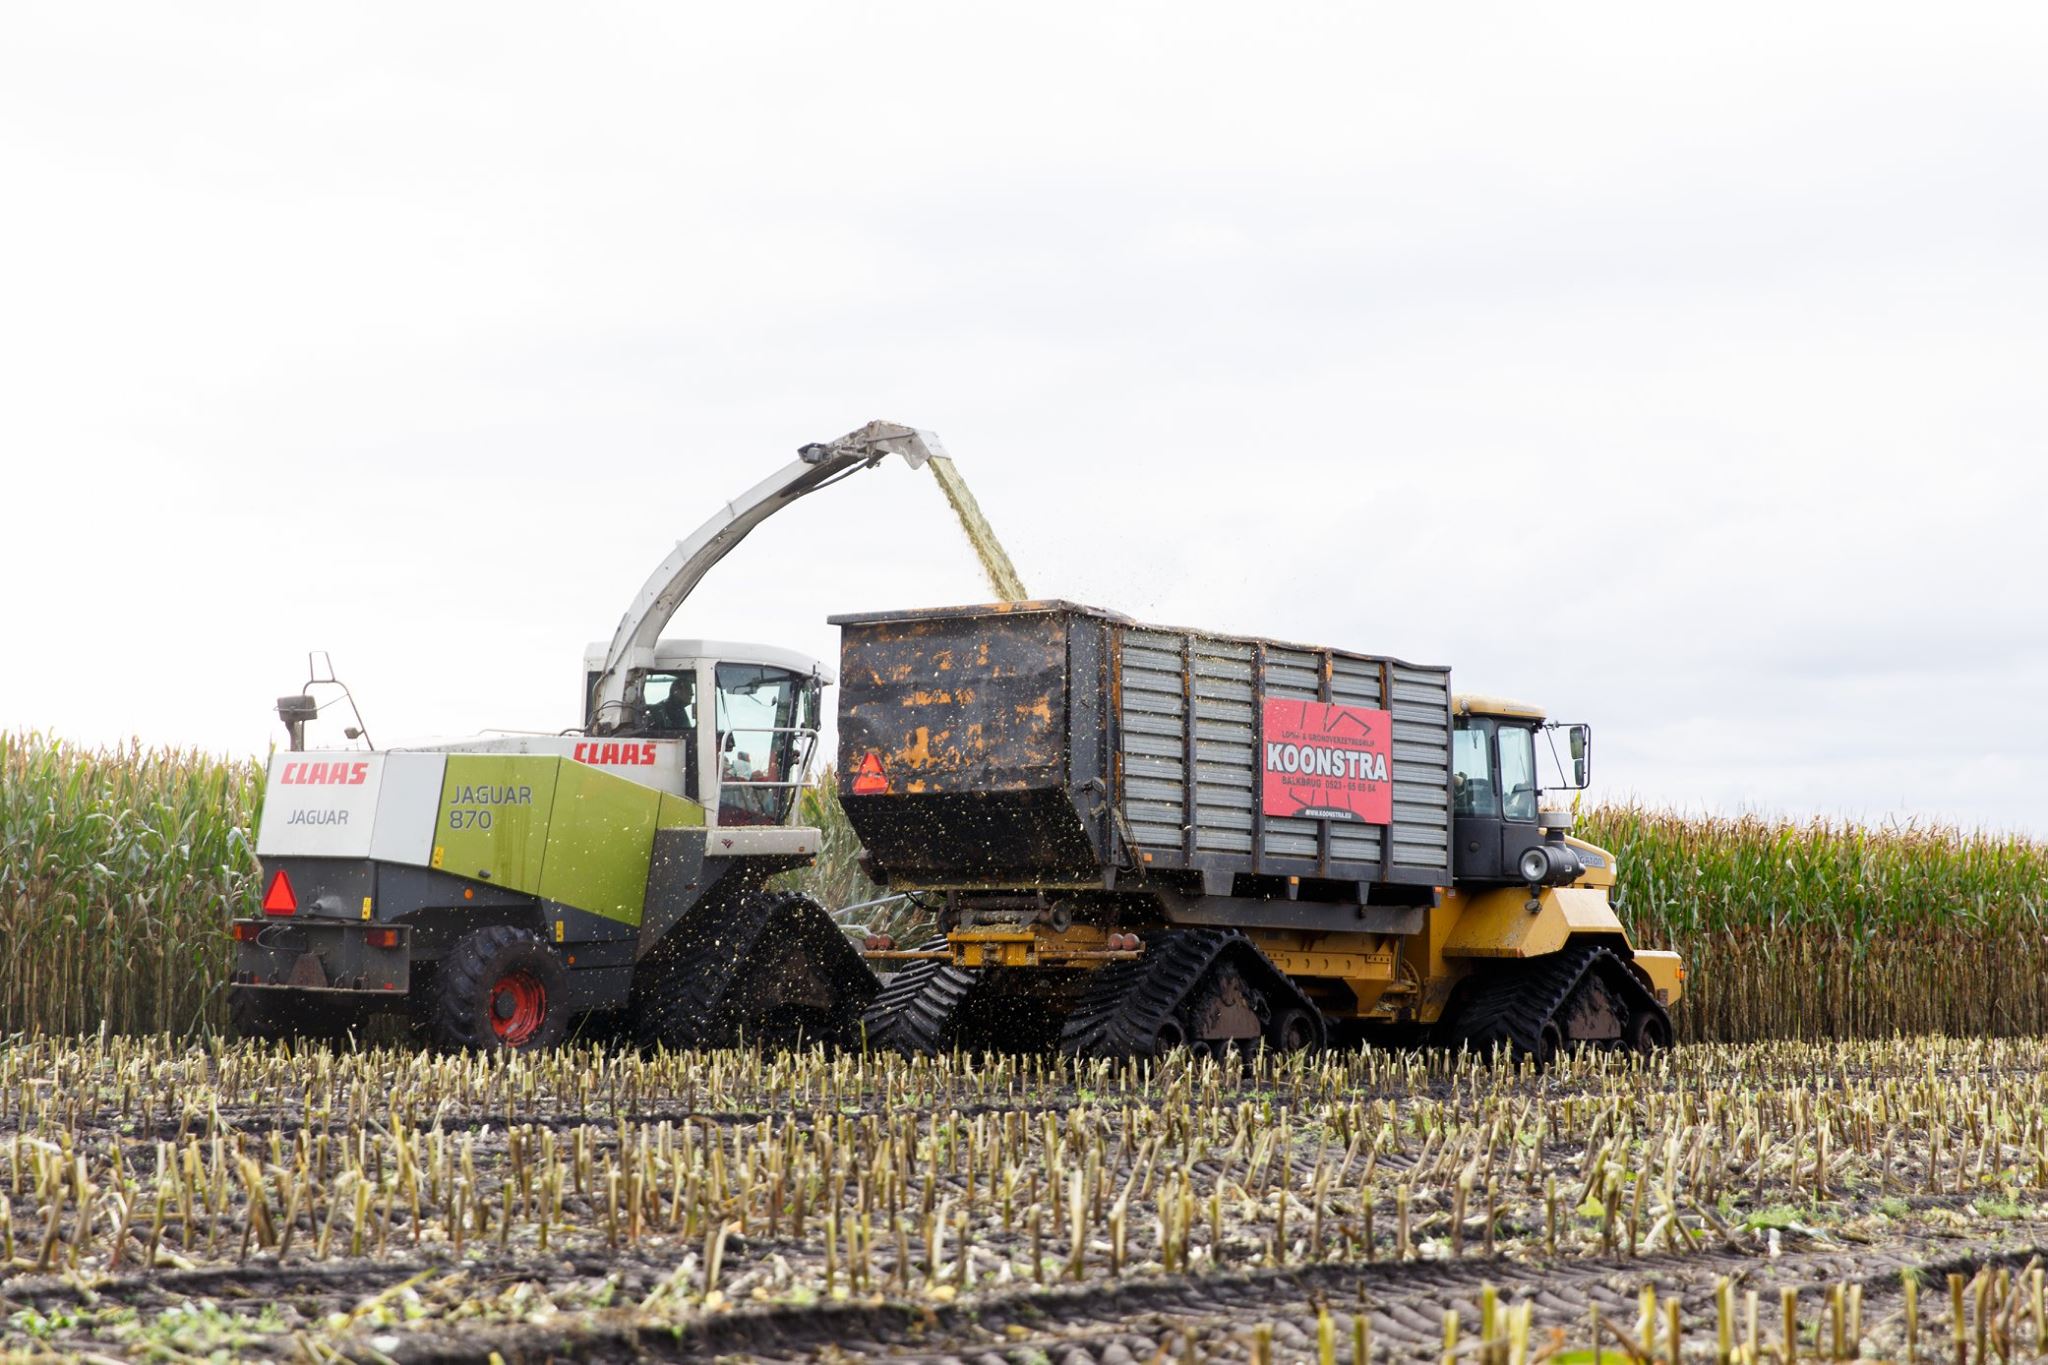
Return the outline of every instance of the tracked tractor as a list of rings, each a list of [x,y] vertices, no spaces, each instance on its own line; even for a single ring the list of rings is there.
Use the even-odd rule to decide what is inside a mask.
[[[1635,946],[1615,910],[1613,856],[1570,833],[1574,817],[1547,800],[1538,758],[1551,759],[1553,794],[1589,781],[1591,730],[1551,724],[1537,707],[1453,694],[1449,669],[1345,650],[1144,625],[1110,612],[1055,600],[842,616],[839,793],[875,875],[932,910],[939,932],[928,943],[874,945],[870,959],[893,969],[864,1019],[870,1044],[909,1051],[1028,1046],[1094,1056],[1146,1055],[1177,1047],[1295,1049],[1360,1038],[1509,1050],[1542,1060],[1573,1044],[1645,1050],[1668,1045],[1685,973],[1675,953]]]
[[[661,638],[662,631],[706,572],[778,509],[896,453],[915,468],[941,452],[932,434],[877,421],[836,441],[803,447],[798,459],[732,501],[668,555],[637,594],[608,644],[592,645],[583,663],[581,725],[560,734],[503,734],[395,749],[307,749],[306,727],[346,694],[309,687],[279,703],[290,746],[271,758],[257,849],[264,870],[261,914],[232,923],[236,954],[229,999],[234,1029],[247,1036],[342,1035],[377,1013],[403,1014],[425,1038],[452,1048],[541,1048],[558,1042],[586,1019],[654,1046],[848,1039],[876,987],[873,974],[829,915],[808,897],[766,889],[770,878],[816,857],[820,832],[799,822],[799,796],[816,748],[825,672],[811,659],[773,646]]]

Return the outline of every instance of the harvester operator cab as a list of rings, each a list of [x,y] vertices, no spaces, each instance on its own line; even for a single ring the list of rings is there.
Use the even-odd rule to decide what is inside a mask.
[[[770,646],[711,641],[662,641],[656,646],[654,667],[629,672],[624,703],[607,719],[593,715],[596,684],[603,661],[602,646],[593,645],[586,663],[585,731],[611,738],[673,741],[680,754],[680,794],[704,805],[718,826],[787,824],[816,751],[822,690],[829,680],[813,659]]]
[[[1578,855],[1562,838],[1572,822],[1568,812],[1545,812],[1540,801],[1546,787],[1537,774],[1539,753],[1550,752],[1559,771],[1551,790],[1583,790],[1590,776],[1590,728],[1584,725],[1562,726],[1547,722],[1539,708],[1497,699],[1461,696],[1453,701],[1452,786],[1454,874],[1460,881],[1526,884],[1533,888],[1568,884],[1585,871]],[[1569,759],[1553,747],[1559,729],[1567,735]]]

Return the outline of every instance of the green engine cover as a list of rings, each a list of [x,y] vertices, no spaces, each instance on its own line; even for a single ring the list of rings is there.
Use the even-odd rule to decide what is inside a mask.
[[[640,923],[655,829],[703,826],[705,813],[698,804],[580,764],[551,756],[448,754],[437,808],[431,867],[541,897],[632,926]]]

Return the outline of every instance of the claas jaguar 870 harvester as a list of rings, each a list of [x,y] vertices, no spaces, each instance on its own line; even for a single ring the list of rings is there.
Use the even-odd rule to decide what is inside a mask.
[[[1143,625],[1120,615],[1060,601],[842,616],[838,782],[873,875],[936,911],[940,935],[916,947],[873,942],[870,958],[894,967],[864,1019],[871,1044],[912,1051],[999,1046],[1056,1048],[1081,1055],[1148,1055],[1179,1046],[1294,1049],[1361,1037],[1509,1049],[1542,1061],[1574,1043],[1647,1050],[1669,1044],[1684,972],[1675,953],[1635,947],[1614,910],[1612,855],[1571,834],[1572,815],[1544,803],[1538,757],[1551,759],[1560,787],[1583,787],[1590,767],[1590,730],[1550,724],[1536,707],[1453,694],[1449,671],[1370,654]]]
[[[608,645],[592,645],[583,661],[581,725],[555,734],[493,734],[393,749],[307,749],[305,732],[324,704],[308,692],[279,700],[291,747],[272,756],[256,850],[264,866],[261,911],[231,923],[237,951],[228,1001],[235,1030],[247,1036],[342,1035],[379,1013],[404,1013],[428,1039],[449,1048],[524,1049],[552,1046],[591,1015],[648,1046],[852,1040],[876,978],[829,914],[806,895],[768,889],[769,878],[815,859],[821,832],[802,823],[799,799],[816,742],[825,674],[813,660],[775,646],[660,638],[701,578],[757,526],[790,503],[896,454],[915,467],[945,459],[932,433],[878,421],[831,442],[804,446],[796,459],[725,505],[661,562],[632,601]]]

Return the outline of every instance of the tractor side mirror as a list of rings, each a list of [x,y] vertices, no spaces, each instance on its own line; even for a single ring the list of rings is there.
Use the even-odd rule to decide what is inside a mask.
[[[1575,724],[1568,728],[1568,745],[1573,767],[1573,786],[1582,790],[1589,785],[1591,734],[1589,725]]]

